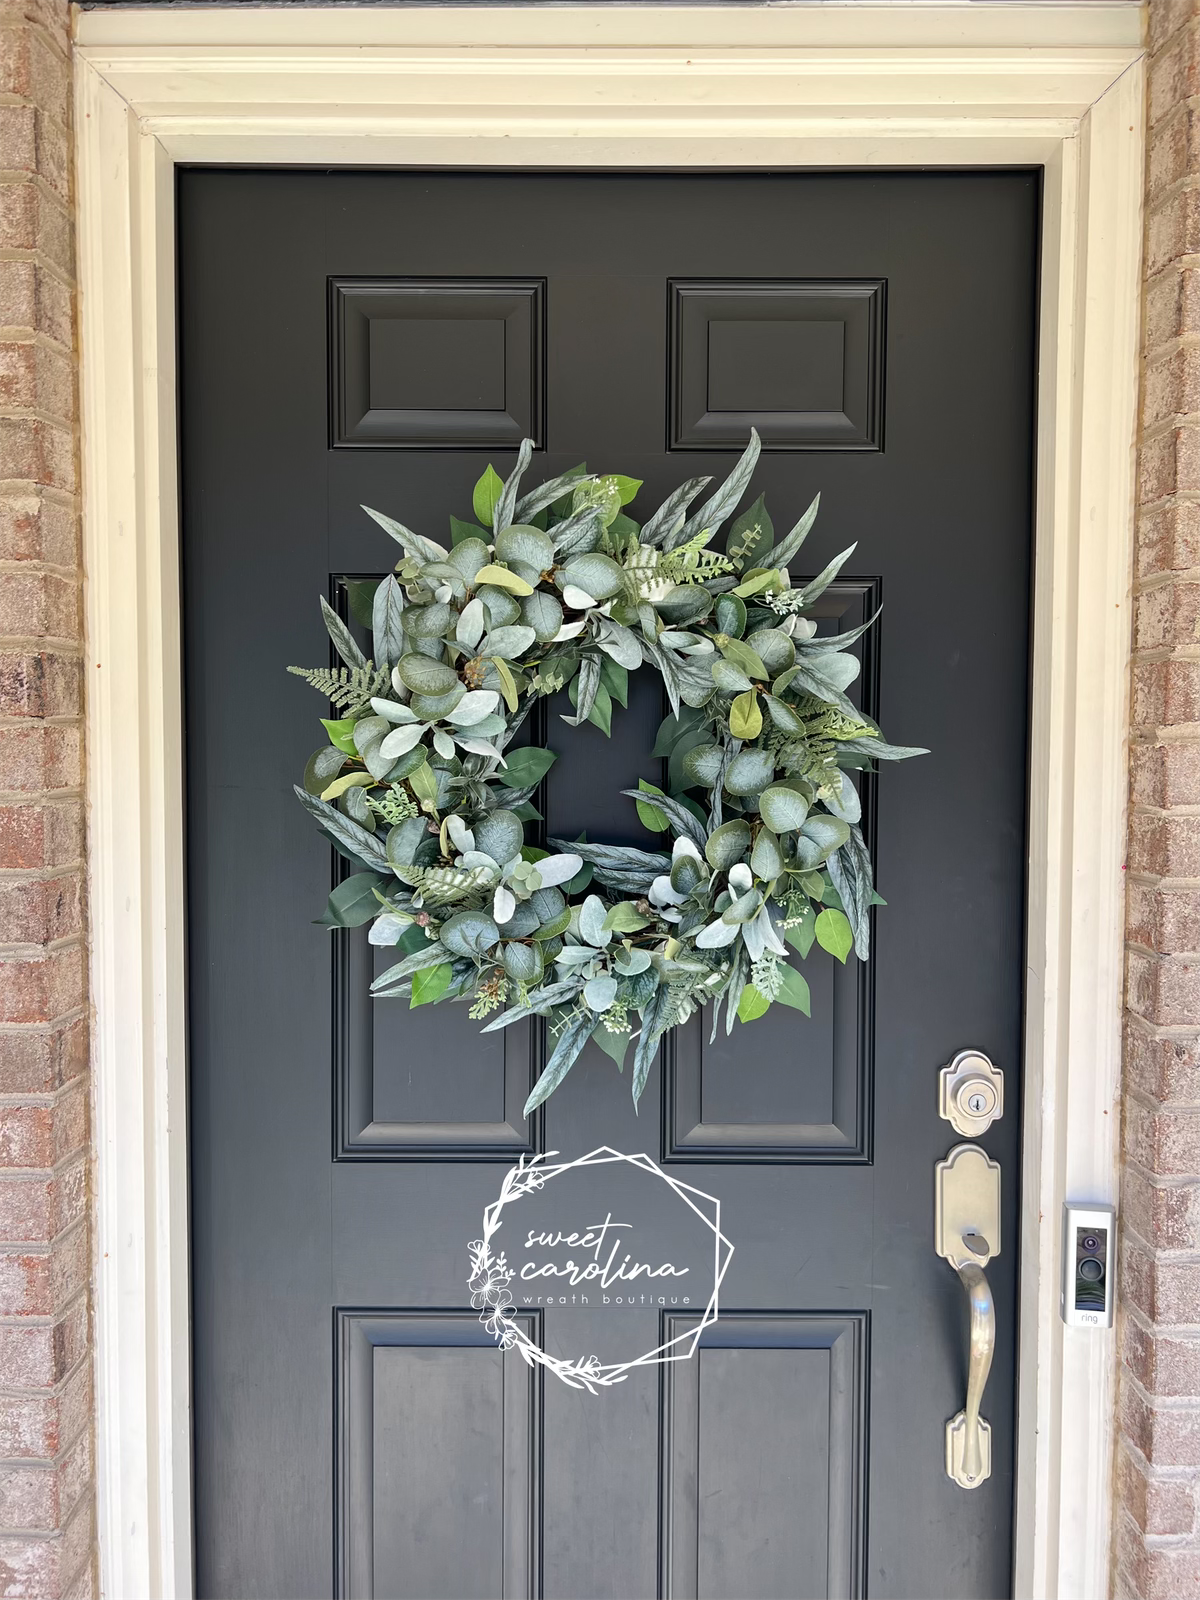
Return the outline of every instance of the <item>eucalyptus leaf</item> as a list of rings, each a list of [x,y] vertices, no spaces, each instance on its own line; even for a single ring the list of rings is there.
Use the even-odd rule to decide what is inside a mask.
[[[563,622],[564,614],[562,605],[556,597],[541,589],[521,599],[521,616],[524,624],[532,630],[535,640],[544,643],[553,640]]]
[[[739,818],[718,826],[709,836],[704,847],[706,858],[715,871],[723,871],[744,858],[751,845],[751,830],[749,824]]]
[[[809,810],[808,800],[799,790],[785,783],[771,785],[763,790],[759,797],[759,811],[765,824],[777,834],[785,834],[799,829],[806,821]]]
[[[732,760],[725,775],[724,788],[730,794],[741,797],[751,796],[759,793],[767,787],[774,774],[774,759],[768,751],[756,749],[741,750]]]
[[[330,928],[351,928],[360,926],[373,919],[382,910],[378,891],[384,890],[392,880],[375,873],[368,872],[355,874],[343,880],[330,894],[326,912],[320,925]]]

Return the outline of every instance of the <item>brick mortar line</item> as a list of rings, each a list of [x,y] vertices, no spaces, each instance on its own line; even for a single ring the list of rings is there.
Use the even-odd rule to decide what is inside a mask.
[[[1132,1302],[1126,1301],[1123,1306],[1123,1312],[1148,1337],[1154,1337],[1159,1334],[1176,1338],[1177,1342],[1200,1345],[1200,1328],[1193,1325],[1176,1325],[1156,1323]]]
[[[1200,566],[1194,565],[1188,568],[1172,569],[1147,575],[1141,578],[1135,578],[1132,591],[1135,596],[1157,593],[1161,589],[1180,583],[1200,583]]]
[[[42,251],[36,248],[30,249],[9,246],[0,248],[0,263],[28,263],[45,270],[74,295],[78,289],[78,280]]]
[[[83,801],[85,797],[81,786],[73,786],[60,789],[18,790],[0,790],[0,805],[8,805],[56,802],[71,799]]]
[[[42,1388],[32,1388],[20,1386],[7,1387],[0,1386],[0,1397],[11,1399],[56,1399],[85,1364],[90,1365],[92,1352],[90,1338],[87,1347],[72,1366],[54,1385]],[[80,1297],[78,1293],[69,1304],[73,1304]]]
[[[1162,366],[1178,353],[1200,346],[1200,333],[1189,331],[1176,334],[1158,346],[1144,348],[1141,353],[1142,374],[1143,384],[1148,370]]]
[[[64,64],[70,64],[70,58],[64,47],[40,18],[24,13],[21,22],[13,24],[13,30],[36,34],[48,43]]]
[[[1178,196],[1196,190],[1200,185],[1200,172],[1188,171],[1182,176],[1156,192],[1153,196],[1146,192],[1145,221],[1148,230],[1150,223],[1166,209]],[[1148,145],[1156,130],[1151,130],[1147,141]],[[1161,121],[1156,127],[1162,127]]]
[[[1143,278],[1142,285],[1143,294],[1147,294],[1165,280],[1168,274],[1189,270],[1200,264],[1200,251],[1184,251],[1165,262],[1152,273]]]
[[[1125,1010],[1125,1018],[1129,1025],[1138,1027],[1146,1037],[1169,1046],[1171,1042],[1183,1043],[1189,1040],[1200,1040],[1200,1022],[1148,1022],[1134,1011]],[[6,1028],[4,1023],[0,1021],[0,1033]]]
[[[1179,642],[1172,644],[1134,646],[1130,651],[1130,661],[1132,666],[1153,665],[1170,661],[1195,662],[1200,659],[1200,642],[1192,643]],[[1185,726],[1190,724],[1167,724],[1167,726]]]
[[[9,1092],[0,1093],[0,1109],[17,1108],[30,1108],[55,1109],[69,1093],[75,1092],[75,1084],[81,1080],[70,1080],[70,1084],[64,1085],[60,1090],[32,1092],[26,1094]]]
[[[1126,1366],[1125,1371],[1126,1382],[1151,1410],[1167,1414],[1177,1414],[1193,1411],[1200,1411],[1200,1396],[1170,1396],[1156,1395],[1147,1390],[1132,1370]]]
[[[1185,747],[1193,743],[1200,743],[1200,720],[1187,722],[1134,724],[1130,730],[1130,743],[1136,749],[1152,749],[1169,745]]]
[[[0,1022],[0,1036],[11,1034],[15,1036],[24,1035],[35,1035],[47,1032],[54,1032],[75,1021],[90,1018],[90,1006],[86,1002],[57,1015],[53,1018],[26,1024]],[[0,1103],[4,1102],[5,1096],[0,1094]],[[70,1079],[72,1083],[78,1080]],[[86,1076],[86,1072],[79,1076]]]
[[[0,1241],[0,1258],[20,1256],[36,1256],[48,1258],[56,1253],[61,1254],[65,1244],[73,1240],[73,1236],[81,1230],[85,1231],[88,1219],[85,1214],[67,1226],[55,1239],[52,1243],[37,1243]]]
[[[1170,1250],[1146,1240],[1133,1223],[1126,1220],[1122,1244],[1127,1249],[1131,1243],[1144,1248],[1135,1250],[1135,1254],[1142,1256],[1154,1267],[1200,1267],[1200,1254],[1193,1250]],[[1190,1330],[1200,1338],[1200,1321],[1167,1324],[1155,1323],[1155,1326]],[[1141,1173],[1146,1179],[1151,1177],[1138,1162],[1126,1156],[1126,1169]]]
[[[32,559],[27,561],[14,558],[0,561],[0,576],[46,576],[60,579],[82,590],[83,584],[82,572],[73,564],[67,565]],[[63,507],[74,514],[77,508]],[[19,497],[15,495],[8,498],[15,500]]]
[[[26,477],[6,477],[0,474],[0,499],[18,497],[22,498],[37,497],[47,500],[68,510],[79,512],[81,497],[77,490],[64,490],[55,485],[42,483],[35,479]]]
[[[50,111],[36,96],[20,95],[12,91],[1,91],[0,96],[0,110],[7,109],[32,111],[40,122],[44,122],[49,128],[66,136],[68,142],[73,132],[68,109],[68,120],[64,121]]]
[[[0,420],[24,421],[29,420],[41,422],[45,425],[57,428],[65,432],[74,434],[79,419],[43,411],[36,407],[14,406],[0,407]]]
[[[65,344],[41,328],[33,327],[26,324],[0,324],[0,343],[13,348],[30,346],[47,349],[56,354],[64,356],[73,366],[75,357],[74,346]]]
[[[1189,428],[1200,425],[1200,413],[1190,412],[1188,413],[1176,413],[1171,416],[1144,427],[1140,427],[1135,441],[1139,449],[1155,443],[1164,436],[1184,428]],[[0,411],[0,416],[6,414]]]
[[[28,882],[33,883],[51,883],[78,877],[80,873],[86,871],[87,862],[81,858],[71,862],[57,864],[53,867],[35,868],[8,868],[0,867],[0,884]]]
[[[0,186],[13,187],[22,183],[34,186],[42,196],[56,205],[70,226],[71,236],[74,244],[73,212],[70,200],[64,198],[41,172],[23,168],[0,168]]]
[[[1153,1111],[1168,1110],[1174,1115],[1190,1114],[1200,1118],[1200,1100],[1189,1102],[1163,1102],[1136,1084],[1130,1084],[1126,1090],[1126,1098]],[[1179,1175],[1195,1185],[1200,1186],[1200,1174],[1189,1176]]]
[[[47,1168],[33,1168],[8,1166],[0,1162],[0,1175],[6,1180],[31,1184],[55,1181],[65,1175],[71,1168],[79,1165],[87,1160],[89,1156],[88,1146],[78,1146],[59,1160],[54,1166]]]
[[[38,635],[8,636],[0,635],[0,653],[9,654],[49,655],[69,659],[82,659],[85,653],[83,640],[70,640],[61,635]],[[10,713],[6,720],[13,721],[34,720],[30,718],[21,719]],[[81,721],[84,715],[82,711],[75,714]],[[36,718],[41,721],[53,720],[48,718]]]
[[[20,959],[28,959],[39,954],[57,954],[67,949],[73,948],[85,942],[83,929],[56,939],[43,941],[0,941],[0,959],[10,958],[15,956]]]
[[[1184,505],[1200,502],[1200,491],[1187,488],[1176,488],[1167,494],[1143,501],[1138,501],[1135,507],[1135,520],[1144,520],[1163,511],[1172,510]],[[0,483],[0,493],[2,493],[2,483]],[[57,491],[62,494],[67,491]]]

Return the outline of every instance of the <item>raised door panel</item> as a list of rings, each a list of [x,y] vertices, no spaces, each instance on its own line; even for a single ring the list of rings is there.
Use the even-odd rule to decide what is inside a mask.
[[[867,1313],[723,1313],[718,1323],[704,1332],[696,1358],[665,1367],[662,1391],[662,1533],[660,1593],[671,1600],[851,1600],[864,1592]],[[694,1325],[695,1318],[669,1314],[664,1320],[669,1338]]]
[[[523,1600],[537,1592],[540,1468],[539,1383],[516,1351],[500,1351],[473,1313],[339,1310],[335,1319],[340,1382],[337,1436],[337,1593],[341,1600]],[[530,1337],[538,1337],[538,1315],[521,1316]]]

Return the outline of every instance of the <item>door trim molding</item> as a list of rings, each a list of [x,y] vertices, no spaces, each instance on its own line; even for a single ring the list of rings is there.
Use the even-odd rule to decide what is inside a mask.
[[[128,9],[77,13],[76,98],[87,640],[95,1142],[97,1407],[102,1589],[106,1595],[190,1596],[193,1586],[187,1192],[184,864],[174,302],[175,162],[523,166],[1043,166],[1045,175],[1040,316],[1024,1153],[1015,1594],[1083,1598],[1108,1592],[1115,1336],[1065,1330],[1058,1319],[1057,1236],[1061,1201],[1117,1197],[1128,673],[1139,310],[1144,87],[1139,10],[1080,0],[1070,5],[680,6]]]

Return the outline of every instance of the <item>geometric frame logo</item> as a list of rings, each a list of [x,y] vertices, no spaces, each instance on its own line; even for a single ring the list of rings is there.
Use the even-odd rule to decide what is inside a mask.
[[[601,1146],[576,1160],[550,1165],[553,1152],[522,1159],[505,1174],[498,1199],[484,1209],[482,1238],[469,1243],[471,1304],[480,1311],[480,1320],[503,1349],[516,1348],[530,1367],[543,1366],[569,1386],[595,1392],[623,1381],[632,1369],[689,1359],[694,1354],[704,1330],[718,1320],[719,1289],[735,1249],[722,1232],[720,1200],[667,1174],[646,1154],[629,1155]],[[503,1223],[505,1209],[572,1170],[624,1162],[659,1179],[712,1231],[714,1252],[712,1291],[699,1323],[684,1333],[629,1361],[603,1364],[595,1354],[570,1360],[552,1356],[533,1342],[516,1319],[510,1288],[514,1275],[502,1250],[497,1254],[492,1243]]]

